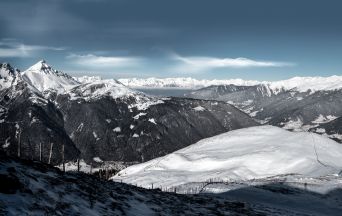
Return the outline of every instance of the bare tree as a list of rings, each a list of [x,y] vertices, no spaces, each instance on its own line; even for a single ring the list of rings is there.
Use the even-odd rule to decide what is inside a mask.
[[[49,165],[51,162],[52,154],[53,148],[53,144],[55,144],[51,142],[50,145],[50,151],[48,163]]]

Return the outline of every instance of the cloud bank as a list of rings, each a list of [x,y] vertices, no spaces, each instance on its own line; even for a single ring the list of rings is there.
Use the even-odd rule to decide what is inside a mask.
[[[31,57],[39,51],[45,51],[49,50],[56,51],[61,51],[66,49],[63,47],[56,47],[37,45],[31,45],[20,43],[14,40],[1,40],[0,43],[0,57],[19,57],[23,58],[27,57]]]
[[[93,54],[81,55],[73,54],[67,55],[67,59],[71,60],[72,63],[82,66],[86,66],[96,68],[104,68],[123,67],[127,67],[138,66],[142,61],[142,59],[135,57],[131,57],[111,56],[98,56]]]
[[[262,61],[245,58],[240,57],[238,58],[217,58],[213,57],[195,56],[186,57],[176,54],[172,54],[171,57],[179,63],[173,68],[173,70],[189,72],[200,72],[213,69],[220,68],[245,68],[268,67],[283,67],[294,66],[294,63],[286,62],[266,61]]]

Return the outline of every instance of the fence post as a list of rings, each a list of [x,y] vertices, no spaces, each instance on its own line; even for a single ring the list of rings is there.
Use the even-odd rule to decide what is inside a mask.
[[[63,172],[65,172],[65,154],[64,156],[65,146],[63,142],[62,149],[62,156],[63,168]]]
[[[39,159],[41,163],[42,160],[42,144],[40,141],[39,147],[40,151],[39,149]]]
[[[19,126],[18,144],[18,152],[17,152],[19,159],[21,156],[21,129]]]
[[[78,157],[77,162],[77,171],[80,172],[80,159]]]

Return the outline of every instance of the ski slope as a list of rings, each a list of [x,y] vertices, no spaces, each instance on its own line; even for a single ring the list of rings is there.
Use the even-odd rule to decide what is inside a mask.
[[[172,187],[199,182],[204,182],[209,180],[228,181],[234,180],[239,181],[244,181],[254,179],[258,179],[286,174],[292,174],[303,175],[303,177],[315,177],[341,173],[342,167],[342,146],[334,141],[319,135],[305,132],[290,132],[283,129],[272,126],[258,126],[232,131],[202,140],[188,147],[162,157],[140,164],[129,167],[123,170],[111,179],[115,181],[121,181],[131,184],[136,184],[143,187],[149,188],[152,184],[156,187]]]

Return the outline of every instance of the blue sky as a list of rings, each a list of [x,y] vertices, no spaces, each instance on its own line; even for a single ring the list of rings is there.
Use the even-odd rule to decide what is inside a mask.
[[[342,12],[342,1],[292,0],[283,1],[277,0],[206,0],[174,0],[170,1],[152,0],[49,0],[1,0],[0,5],[0,62],[9,62],[20,69],[24,69],[41,59],[45,60],[56,68],[77,76],[84,75],[99,75],[107,78],[136,77],[188,77],[212,79],[223,79],[236,78],[266,80],[276,80],[289,78],[295,76],[319,76],[342,75]]]

